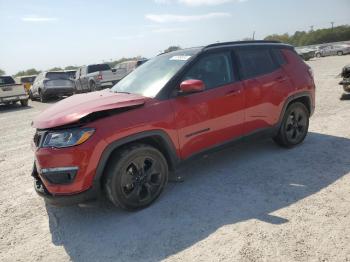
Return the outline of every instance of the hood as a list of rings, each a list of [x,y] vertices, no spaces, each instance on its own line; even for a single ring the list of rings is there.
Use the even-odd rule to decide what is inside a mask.
[[[87,116],[92,113],[122,108],[124,109],[129,107],[140,106],[144,104],[147,98],[136,94],[116,93],[105,90],[102,91],[76,95],[75,95],[58,102],[41,113],[33,120],[32,126],[39,129],[44,129],[56,127],[74,123]]]

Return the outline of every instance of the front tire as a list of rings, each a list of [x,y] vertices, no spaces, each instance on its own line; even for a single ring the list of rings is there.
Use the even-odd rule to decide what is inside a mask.
[[[316,57],[319,58],[321,58],[321,53],[316,53]]]
[[[338,51],[337,54],[338,56],[342,56],[343,54],[343,52],[342,51]]]
[[[308,132],[309,122],[309,112],[305,105],[299,102],[295,102],[290,105],[287,109],[284,115],[278,134],[274,137],[274,141],[279,145],[283,147],[290,148],[295,146],[303,142]]]
[[[136,144],[120,150],[115,153],[110,160],[106,169],[105,190],[108,198],[114,205],[130,211],[138,210],[146,207],[153,203],[160,195],[167,183],[168,179],[168,167],[167,162],[162,153],[155,148],[151,146],[143,144]]]

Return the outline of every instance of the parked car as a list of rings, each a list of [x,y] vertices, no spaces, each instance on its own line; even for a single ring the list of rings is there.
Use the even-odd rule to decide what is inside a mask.
[[[10,76],[0,76],[0,104],[4,104],[7,105],[11,103],[15,103],[20,102],[22,106],[28,106],[28,96],[26,92],[23,84],[16,84],[14,79]]]
[[[77,70],[67,70],[65,71],[69,78],[74,80],[75,79],[76,71]]]
[[[36,76],[37,75],[31,75],[29,76],[23,76],[17,77],[15,78],[15,82],[18,84],[23,84],[25,89],[28,94],[29,94],[29,91],[31,87],[35,80]]]
[[[45,102],[48,98],[67,96],[74,94],[75,90],[74,80],[70,79],[68,74],[64,71],[60,71],[50,72],[46,71],[39,74],[36,78],[29,92],[29,97],[33,100],[39,98],[41,102]]]
[[[93,91],[100,90],[105,88],[112,87],[117,81],[116,70],[111,68],[108,64],[95,64],[93,65],[83,66],[77,70],[75,77],[75,83],[77,92],[80,93]]]
[[[272,137],[277,144],[289,148],[301,144],[308,133],[309,117],[314,113],[315,101],[315,86],[311,69],[299,57],[292,46],[271,41],[247,41],[239,42],[216,43],[205,47],[185,49],[159,55],[125,77],[111,89],[85,94],[76,95],[56,103],[34,119],[33,125],[37,130],[34,137],[35,163],[33,170],[36,191],[50,203],[60,204],[77,203],[93,198],[103,192],[111,202],[120,207],[129,210],[141,209],[153,203],[160,195],[167,183],[170,172],[182,161],[213,148],[256,134],[264,134]]]
[[[116,71],[116,80],[119,81],[127,75],[133,71],[138,67],[143,64],[148,60],[146,59],[142,59],[144,60],[133,60],[127,61],[117,64],[114,68]]]
[[[298,54],[303,60],[308,61],[313,58],[315,57],[315,52],[316,54],[315,50],[309,49],[303,48],[305,49],[300,49],[296,50]]]
[[[337,55],[339,56],[342,55],[350,54],[350,46],[348,45],[331,45],[329,46],[321,47],[316,51],[315,56],[319,58],[321,57]]]
[[[344,90],[345,94],[350,94],[350,64],[345,66],[344,66],[341,73],[342,81],[338,84],[342,85]]]

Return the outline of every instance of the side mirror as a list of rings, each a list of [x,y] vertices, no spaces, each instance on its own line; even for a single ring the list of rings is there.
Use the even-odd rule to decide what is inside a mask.
[[[202,80],[198,80],[192,79],[191,80],[187,80],[183,81],[180,85],[180,92],[184,94],[191,93],[200,92],[204,90],[205,90],[205,85],[203,81]]]
[[[118,70],[114,68],[110,70],[113,72],[114,73]]]

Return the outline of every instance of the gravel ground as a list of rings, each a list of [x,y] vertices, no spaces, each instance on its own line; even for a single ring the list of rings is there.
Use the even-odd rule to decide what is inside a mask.
[[[342,67],[350,62],[350,56],[320,58],[309,62],[314,71],[317,85],[317,110],[310,123],[310,132],[304,144],[291,150],[280,149],[271,140],[246,142],[188,163],[178,170],[186,176],[185,183],[170,183],[160,200],[147,209],[134,213],[123,212],[102,201],[74,207],[58,208],[47,205],[34,192],[30,175],[33,159],[30,143],[34,130],[30,127],[31,119],[49,105],[32,102],[28,109],[0,107],[0,172],[1,176],[0,193],[0,261],[227,261],[350,261],[350,101],[340,101],[341,88],[336,77]]]

